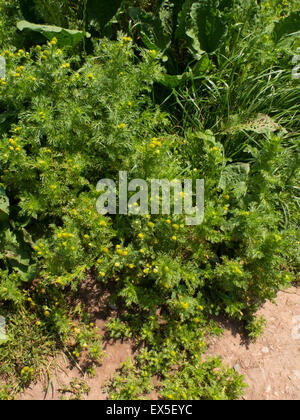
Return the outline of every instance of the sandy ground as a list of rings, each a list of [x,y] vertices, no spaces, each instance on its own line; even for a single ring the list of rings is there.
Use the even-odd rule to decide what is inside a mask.
[[[263,336],[258,339],[256,343],[250,343],[244,342],[243,336],[237,327],[231,323],[223,323],[224,333],[222,337],[213,340],[207,353],[214,356],[221,355],[223,361],[234,367],[244,376],[248,386],[243,399],[248,400],[300,400],[300,288],[292,288],[287,291],[279,293],[275,304],[269,302],[258,312],[268,320]]]
[[[259,312],[268,320],[263,336],[254,343],[247,343],[239,326],[231,322],[219,322],[225,331],[222,337],[211,339],[207,355],[220,355],[224,361],[244,375],[248,385],[243,400],[300,400],[300,288],[294,288],[279,293],[275,304],[267,302]],[[87,378],[86,382],[90,389],[89,395],[85,395],[82,399],[102,400],[108,398],[103,387],[123,362],[134,354],[130,344],[119,341],[104,341],[104,348],[106,355],[102,365],[96,368],[96,375],[92,378]],[[60,399],[62,394],[58,391],[65,385],[69,384],[72,379],[81,377],[80,372],[76,367],[70,366],[68,361],[61,356],[52,365],[50,380],[40,382],[34,385],[18,397],[22,400],[53,400]],[[105,322],[101,307],[95,306],[99,296],[91,283],[89,294],[84,296],[94,308],[95,321],[100,332],[104,333]]]

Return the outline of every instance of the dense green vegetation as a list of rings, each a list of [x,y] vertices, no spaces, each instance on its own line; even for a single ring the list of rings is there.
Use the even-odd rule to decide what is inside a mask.
[[[212,320],[213,315],[224,315],[240,321],[252,340],[263,331],[264,319],[256,319],[255,312],[267,300],[272,300],[280,290],[299,280],[299,186],[300,80],[292,77],[293,59],[300,44],[300,6],[298,1],[172,0],[134,1],[0,0],[0,53],[6,60],[6,78],[0,80],[0,311],[7,321],[7,340],[0,344],[0,399],[10,399],[36,379],[45,368],[50,355],[62,350],[72,359],[79,359],[83,352],[96,364],[102,357],[101,341],[89,316],[80,305],[70,303],[88,273],[110,290],[110,301],[120,307],[119,318],[111,318],[107,325],[112,337],[130,338],[141,348],[135,359],[125,363],[120,373],[108,387],[111,398],[132,399],[145,398],[153,388],[153,377],[159,378],[154,388],[162,399],[237,399],[243,392],[243,380],[233,369],[223,366],[218,358],[203,361],[207,335],[221,332]],[[96,184],[102,178],[118,179],[119,170],[128,171],[129,178],[205,179],[205,218],[200,226],[186,226],[184,215],[102,216],[96,212]]]

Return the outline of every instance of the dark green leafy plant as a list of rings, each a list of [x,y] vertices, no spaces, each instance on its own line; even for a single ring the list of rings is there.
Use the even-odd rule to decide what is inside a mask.
[[[226,33],[227,29],[226,19],[225,18],[218,9],[218,4],[214,1],[207,1],[198,3],[196,2],[192,4],[190,12],[190,22],[187,24],[186,33],[192,40],[192,47],[195,57],[199,59],[205,51],[209,53],[215,51],[218,47],[223,37]]]
[[[87,0],[86,6],[87,18],[90,21],[96,21],[100,27],[101,30],[103,30],[106,24],[113,18],[121,4],[123,0],[112,0],[108,1],[104,0]]]
[[[278,41],[283,37],[290,34],[298,32],[298,36],[299,36],[300,30],[300,10],[298,10],[285,17],[281,18],[278,22],[277,21],[274,27],[273,36],[276,41]]]
[[[17,209],[10,206],[9,199],[6,194],[4,189],[0,185],[0,225],[1,229],[0,238],[0,258],[12,269],[19,274],[21,281],[28,281],[33,280],[34,276],[36,273],[36,268],[32,263],[30,256],[30,250],[32,241],[30,235],[25,229],[27,224],[26,220],[18,220],[16,217]]]
[[[167,68],[172,74],[181,72],[175,62],[176,58],[180,60],[185,67],[188,62],[184,56],[188,50],[190,59],[199,60],[205,52],[209,53],[216,50],[227,31],[227,24],[225,15],[222,12],[223,7],[219,8],[219,2],[208,0],[197,2],[193,0],[187,0],[183,2],[175,2],[166,0],[156,5],[156,9],[151,12],[147,12],[140,8],[129,8],[129,14],[134,22],[143,42],[148,48],[160,51],[168,56],[168,61]]]
[[[25,19],[31,22],[39,24],[47,24],[52,25],[61,26],[65,27],[68,23],[68,17],[74,18],[74,10],[75,14],[81,2],[66,0],[17,0],[22,14]]]

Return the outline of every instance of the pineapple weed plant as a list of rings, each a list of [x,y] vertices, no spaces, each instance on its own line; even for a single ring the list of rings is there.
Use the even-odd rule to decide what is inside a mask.
[[[224,314],[243,323],[250,338],[255,340],[263,329],[265,319],[256,319],[255,312],[265,301],[274,299],[278,291],[296,281],[299,268],[299,240],[297,231],[299,224],[299,80],[291,79],[292,53],[298,42],[275,44],[272,38],[272,21],[283,12],[276,1],[256,3],[257,15],[244,28],[229,33],[220,53],[211,56],[201,76],[197,76],[187,67],[190,77],[178,87],[169,90],[162,104],[157,99],[166,87],[158,89],[158,83],[166,72],[163,52],[134,44],[134,34],[119,33],[117,39],[92,39],[93,52],[87,55],[78,48],[61,48],[55,37],[42,44],[20,49],[14,45],[14,31],[5,32],[11,17],[7,12],[7,2],[2,2],[1,35],[1,54],[6,60],[6,79],[0,82],[0,310],[7,322],[7,340],[0,344],[0,398],[9,400],[50,368],[50,356],[62,350],[75,362],[83,355],[92,363],[100,363],[103,357],[101,341],[93,322],[80,304],[74,307],[70,300],[89,271],[100,284],[110,284],[110,300],[120,308],[118,317],[111,317],[106,324],[111,337],[133,340],[139,350],[133,360],[127,360],[107,387],[111,399],[145,399],[154,388],[162,399],[238,399],[244,388],[243,378],[216,358],[203,358],[208,336],[222,332],[212,320],[213,316]],[[118,179],[119,170],[128,171],[130,178],[205,179],[205,219],[200,226],[186,226],[184,215],[102,216],[96,212],[96,184],[100,178]],[[242,6],[233,12],[245,13]],[[90,363],[88,373],[94,372]]]

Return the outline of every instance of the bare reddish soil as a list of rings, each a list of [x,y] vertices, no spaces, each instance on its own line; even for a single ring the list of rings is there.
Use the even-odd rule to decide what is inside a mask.
[[[294,287],[284,292],[279,292],[275,304],[268,302],[258,313],[265,316],[267,323],[264,333],[255,343],[244,342],[243,336],[238,328],[231,323],[223,323],[224,331],[223,336],[213,340],[208,351],[208,355],[221,355],[223,361],[231,366],[235,366],[241,374],[245,375],[245,379],[248,384],[243,400],[300,400],[300,289]]]

